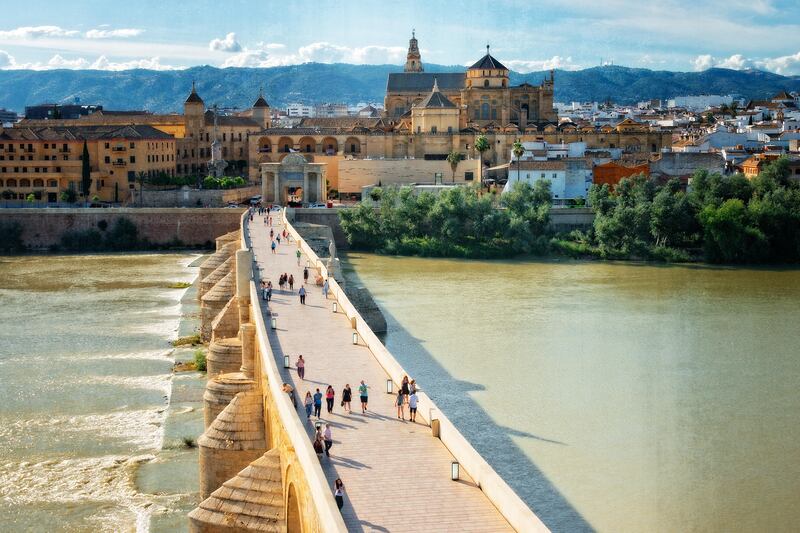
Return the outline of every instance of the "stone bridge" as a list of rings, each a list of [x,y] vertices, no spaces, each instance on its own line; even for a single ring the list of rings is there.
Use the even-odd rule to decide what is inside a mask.
[[[273,213],[276,232],[288,231],[290,242],[284,239],[273,254],[270,248],[269,228],[260,215],[251,223],[245,213],[240,230],[217,238],[216,251],[200,266],[201,336],[209,345],[207,360],[209,378],[204,398],[205,433],[198,439],[202,503],[188,514],[191,532],[271,531],[294,532],[397,531],[547,531],[546,527],[486,462],[424,392],[419,393],[419,415],[415,424],[394,417],[394,395],[406,372],[371,331],[323,263],[282,214]],[[312,445],[313,425],[282,389],[284,383],[293,383],[301,405],[304,389],[332,384],[339,391],[347,380],[355,390],[360,378],[371,384],[369,411],[365,414],[327,413],[318,421],[334,427],[334,444],[330,457],[317,458]],[[308,305],[301,305],[295,291],[278,291],[277,278],[281,272],[292,272],[300,286],[303,266],[309,268]],[[335,478],[342,478],[346,489],[345,506],[339,512],[331,489]],[[260,299],[256,284],[263,278],[272,280],[276,290],[269,304]],[[300,380],[290,361],[302,352],[308,362],[306,381]],[[331,288],[326,299],[319,286],[327,279]],[[416,379],[424,387],[424,375]]]

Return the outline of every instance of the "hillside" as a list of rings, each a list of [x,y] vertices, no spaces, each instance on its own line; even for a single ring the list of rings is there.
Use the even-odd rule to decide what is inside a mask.
[[[72,102],[77,96],[82,103],[101,104],[110,109],[144,109],[156,112],[180,111],[192,81],[196,80],[198,91],[208,105],[215,103],[224,107],[248,107],[255,100],[260,86],[264,87],[265,96],[272,106],[282,106],[290,102],[316,103],[329,102],[344,102],[352,104],[365,101],[382,102],[388,73],[400,71],[400,67],[393,65],[308,64],[261,69],[243,68],[222,69],[206,66],[177,71],[130,70],[117,72],[85,70],[52,70],[46,71],[0,70],[0,107],[22,112],[25,106],[47,102]],[[556,71],[555,99],[562,102],[610,99],[620,103],[634,103],[641,100],[692,94],[738,94],[748,98],[764,98],[783,90],[800,90],[800,77],[787,77],[756,70],[737,71],[717,68],[701,72],[654,71],[616,66],[604,66],[575,71]],[[523,82],[538,83],[547,72],[521,74],[512,71],[511,81],[514,85]],[[426,65],[426,72],[453,72],[464,70],[459,66]]]

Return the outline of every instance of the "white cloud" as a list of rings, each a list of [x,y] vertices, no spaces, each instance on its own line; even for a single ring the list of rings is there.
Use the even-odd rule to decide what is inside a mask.
[[[84,37],[91,39],[125,38],[135,37],[140,35],[145,31],[141,29],[131,28],[122,28],[118,29],[113,29],[109,30],[105,29],[93,29],[86,32]]]
[[[56,54],[47,63],[47,68],[52,69],[86,69],[91,64],[86,59],[80,58],[69,60],[64,58],[60,55]]]
[[[800,75],[800,51],[796,54],[782,56],[771,58],[748,58],[738,53],[726,58],[716,58],[709,54],[697,56],[692,62],[696,70],[700,71],[715,67],[733,69],[733,70],[758,69],[777,73],[783,75]]]
[[[583,67],[573,62],[571,57],[563,57],[556,55],[549,59],[539,60],[501,60],[505,65],[511,69],[521,73],[526,73],[530,72],[554,69],[571,70],[576,70]]]
[[[11,67],[16,64],[15,58],[5,51],[0,50],[0,68],[6,68]]]
[[[119,62],[110,60],[103,54],[93,61],[80,57],[69,59],[57,54],[45,62],[27,63],[17,63],[14,57],[4,51],[0,50],[0,69],[9,70],[27,69],[32,70],[45,70],[64,69],[79,70],[86,69],[116,71],[135,69],[164,70],[178,70],[185,68],[161,63],[159,57],[142,58]]]
[[[209,44],[209,49],[213,51],[234,52],[239,52],[243,49],[240,44],[236,39],[235,33],[231,32],[226,35],[224,39],[212,39]]]
[[[58,26],[46,25],[42,26],[30,26],[20,27],[10,30],[0,30],[0,38],[9,39],[16,39],[27,40],[45,37],[49,38],[56,37],[74,37],[81,33],[75,30],[66,30]]]
[[[315,62],[322,63],[381,64],[394,64],[401,63],[405,58],[407,52],[404,47],[392,47],[373,45],[361,47],[348,47],[325,42],[316,42],[301,47],[295,52],[291,53],[279,52],[285,49],[285,45],[275,43],[265,44],[261,43],[258,48],[251,49],[245,48],[239,53],[231,56],[223,62],[222,67],[258,67],[262,68]]]

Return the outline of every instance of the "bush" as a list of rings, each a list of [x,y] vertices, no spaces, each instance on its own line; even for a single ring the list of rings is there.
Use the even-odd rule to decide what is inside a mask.
[[[75,203],[77,200],[77,192],[73,189],[67,189],[62,191],[60,197],[60,201],[68,203]]]
[[[192,335],[178,338],[171,343],[173,347],[185,346],[189,346],[198,345],[202,343],[201,338],[199,333],[197,333]]]
[[[195,351],[194,358],[195,366],[196,370],[204,372],[207,370],[206,354],[202,349],[198,349]]]

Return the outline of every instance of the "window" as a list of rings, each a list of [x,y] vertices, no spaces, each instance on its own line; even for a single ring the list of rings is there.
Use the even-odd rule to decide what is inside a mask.
[[[110,143],[106,142],[105,144],[104,142],[104,147],[105,149],[109,149],[110,147]]]
[[[436,134],[437,132],[437,128],[436,126],[432,126],[431,129],[431,133]]]
[[[226,134],[224,131],[222,137],[223,142],[224,141],[226,141]]]
[[[135,148],[135,144],[134,142],[130,142],[129,144],[129,148],[133,149]]]
[[[492,108],[491,112],[491,116],[493,120],[496,120],[497,118],[497,110],[496,108]]]
[[[483,103],[481,106],[481,119],[486,120],[488,120],[490,115],[490,107],[488,103]]]
[[[464,177],[465,181],[472,181],[473,179],[473,172],[471,171],[466,171]]]
[[[107,164],[108,164],[112,161],[110,161],[110,156],[105,156],[104,158],[104,162]]]
[[[49,180],[48,181],[48,187],[58,187],[58,181],[53,179]]]
[[[128,171],[127,174],[127,178],[129,183],[135,182],[135,172],[133,171]]]
[[[545,179],[545,173],[541,173],[540,177],[541,179]]]
[[[453,129],[452,126],[448,126],[448,134],[452,134],[453,133]]]
[[[489,87],[489,80],[487,79],[488,80],[484,80],[484,87]]]
[[[552,179],[557,179],[557,174],[555,173],[552,174]]]
[[[129,158],[130,163],[136,163],[136,159],[134,155],[130,155]]]
[[[242,135],[240,131],[238,134],[238,140],[241,141],[242,139]]]
[[[61,173],[61,168],[62,167],[58,166],[54,168],[56,173]]]

